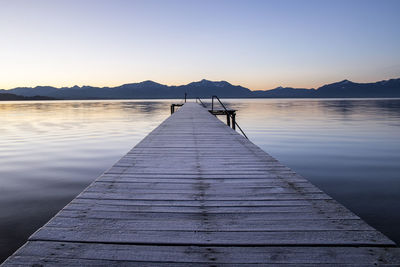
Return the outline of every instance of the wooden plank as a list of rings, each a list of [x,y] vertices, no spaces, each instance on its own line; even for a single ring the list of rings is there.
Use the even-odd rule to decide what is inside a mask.
[[[210,207],[263,207],[286,206],[290,207],[293,206],[312,206],[323,211],[325,206],[331,207],[331,206],[339,208],[341,210],[345,208],[332,199],[326,200],[239,200],[233,201],[193,200],[188,200],[184,201],[180,200],[134,200],[116,199],[118,200],[110,199],[96,199],[76,198],[70,203],[82,203],[86,204],[88,208],[91,207],[104,204],[129,206],[132,205],[144,206],[179,207],[201,207],[205,208]]]
[[[96,192],[84,191],[79,197],[85,198],[104,199],[121,199],[144,200],[197,200],[206,198],[209,200],[278,200],[307,200],[305,199],[313,200],[324,199],[328,200],[332,198],[323,193],[305,193],[301,194],[279,193],[272,194],[264,193],[260,193],[249,195],[243,195],[224,193],[226,194],[206,194],[199,191],[194,194],[183,193],[179,194],[157,193],[141,193],[131,194],[127,192],[116,193],[112,192]]]
[[[215,220],[229,219],[232,220],[240,220],[245,221],[250,217],[254,220],[259,220],[259,223],[263,223],[268,217],[268,220],[286,220],[315,219],[358,219],[359,217],[348,211],[338,212],[340,211],[323,211],[319,212],[311,209],[307,212],[303,211],[295,212],[255,212],[251,213],[247,212],[223,213],[207,213],[209,217],[215,218]],[[57,215],[65,217],[78,218],[82,217],[104,219],[102,218],[127,219],[137,217],[154,219],[155,220],[161,220],[165,218],[184,219],[190,220],[192,218],[197,216],[197,220],[203,214],[208,211],[200,206],[201,209],[197,212],[146,212],[124,211],[112,211],[92,210],[88,209],[84,210],[76,210],[64,209]]]
[[[144,194],[190,194],[190,195],[198,193],[199,189],[199,184],[188,188],[164,187],[142,188],[138,188],[134,185],[123,183],[125,184],[113,183],[103,184],[99,183],[95,183],[86,189],[86,192],[103,192],[105,191],[116,194],[121,194],[128,193],[137,195]],[[216,188],[209,184],[204,184],[203,187],[207,187],[207,195],[217,195],[221,196],[225,195],[242,194],[255,196],[275,194],[297,194],[300,192],[307,194],[322,193],[322,191],[313,187],[305,187],[297,188],[286,186],[255,187],[249,188],[240,188],[224,187]]]
[[[81,260],[96,260],[90,263],[110,264],[110,262],[119,263],[130,262],[131,264],[136,262],[141,264],[147,262],[155,263],[202,264],[262,264],[315,264],[332,264],[336,266],[356,263],[363,266],[371,265],[400,264],[399,255],[399,250],[395,248],[357,247],[244,247],[180,246],[157,246],[135,245],[130,246],[114,244],[84,243],[31,241],[26,244],[14,257],[20,257],[20,262],[32,262],[22,256],[29,257],[38,264],[66,263],[71,263],[70,259]],[[49,251],[48,257],[43,258],[43,251]]]
[[[189,219],[181,220],[183,219],[170,218],[166,216],[161,216],[160,220],[141,218],[141,217],[126,219],[105,218],[77,217],[68,217],[59,216],[45,225],[48,227],[78,229],[102,228],[103,229],[123,229],[128,228],[132,230],[145,231],[145,230],[176,231],[182,230],[189,231],[282,231],[308,231],[312,230],[327,231],[341,231],[345,230],[352,231],[371,231],[375,230],[358,219],[309,219],[295,220],[287,219],[263,221],[247,219],[242,221],[232,220],[228,218],[217,220],[209,216],[199,219],[199,216],[193,216]]]
[[[64,210],[87,211],[93,211],[128,212],[146,212],[169,213],[173,212],[182,213],[190,213],[203,212],[220,214],[221,213],[266,213],[289,212],[302,213],[306,212],[311,213],[319,212],[330,213],[338,213],[342,214],[347,213],[352,214],[342,207],[338,207],[335,205],[327,205],[318,207],[314,207],[310,205],[296,205],[286,206],[282,205],[268,206],[208,206],[199,204],[195,206],[191,205],[181,205],[177,206],[161,205],[145,205],[125,204],[127,202],[119,203],[115,200],[113,204],[101,204],[98,202],[91,203],[85,202],[84,203],[74,202],[65,207]]]
[[[268,246],[274,245],[321,246],[325,245],[366,246],[396,246],[393,242],[389,240],[382,234],[376,231],[319,231],[315,230],[311,231],[208,231],[148,231],[141,231],[129,229],[111,229],[101,228],[101,233],[91,228],[66,228],[44,227],[31,236],[29,240],[34,241],[58,241],[81,242],[110,243],[132,244],[175,245],[179,244],[184,245],[212,245],[231,246],[238,245],[255,246],[259,245]]]
[[[187,103],[154,130],[114,165],[97,179],[44,226],[31,236],[28,242],[5,262],[3,266],[35,265],[64,265],[129,266],[134,265],[149,266],[260,265],[311,266],[400,265],[400,253],[393,242],[309,182],[222,123],[197,104]]]
[[[107,184],[111,183],[116,184],[122,184],[127,183],[131,184],[136,188],[165,188],[167,189],[172,188],[192,188],[199,183],[198,179],[187,178],[183,180],[167,178],[162,179],[136,178],[110,177],[103,177],[97,181],[93,184],[98,184],[100,183]],[[260,181],[248,179],[244,181],[237,180],[223,179],[212,179],[203,182],[207,185],[217,189],[232,188],[256,188],[285,187],[292,186],[300,188],[312,188],[319,189],[314,186],[304,181],[291,182],[291,183],[281,180],[275,179]]]

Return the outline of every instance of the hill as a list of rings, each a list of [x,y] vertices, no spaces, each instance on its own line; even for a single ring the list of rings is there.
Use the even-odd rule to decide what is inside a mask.
[[[54,98],[43,96],[37,96],[28,97],[14,94],[6,93],[0,93],[0,101],[20,100],[57,100]]]
[[[138,99],[145,98],[149,99],[162,98],[181,98],[186,91],[189,97],[209,98],[213,95],[226,98],[330,98],[371,97],[400,97],[400,79],[394,79],[370,83],[356,83],[346,80],[322,86],[317,89],[294,88],[286,87],[287,88],[279,87],[271,90],[259,91],[252,91],[247,88],[240,86],[231,84],[225,81],[210,81],[204,79],[200,81],[178,86],[169,86],[150,81],[126,84],[115,87],[106,87],[78,86],[58,88],[49,86],[25,87],[21,87],[8,90],[0,90],[0,94],[3,93],[13,94],[28,97],[33,97],[38,95],[52,98],[63,99]]]
[[[316,89],[307,89],[285,88],[279,87],[273,90],[259,91],[252,91],[256,97],[270,97],[293,98],[356,98],[379,97],[400,97],[400,79],[391,79],[389,80],[381,81],[373,83],[355,83],[348,80],[344,80],[340,82],[324,85]]]

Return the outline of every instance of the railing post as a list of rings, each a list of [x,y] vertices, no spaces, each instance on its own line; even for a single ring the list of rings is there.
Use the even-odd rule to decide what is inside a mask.
[[[236,112],[229,113],[226,107],[225,106],[218,97],[218,96],[213,95],[215,96],[212,96],[212,107],[211,111],[216,117],[216,114],[214,114],[214,98],[216,98],[222,107],[225,111],[227,115],[227,124],[229,127],[231,123],[232,126],[231,126],[233,130],[236,130],[236,126],[238,127],[240,131],[247,140],[248,138],[244,132],[239,125],[239,124],[236,123]],[[231,116],[231,122],[230,120],[229,116],[230,118]]]
[[[230,116],[228,112],[226,115],[227,120],[227,124],[230,128],[231,123],[230,122]]]
[[[171,107],[171,116],[174,112],[174,109],[175,105],[173,104],[172,103],[170,109]]]

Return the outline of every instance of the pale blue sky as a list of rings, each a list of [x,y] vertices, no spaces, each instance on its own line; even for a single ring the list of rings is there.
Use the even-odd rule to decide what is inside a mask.
[[[51,85],[56,86],[88,85],[101,86],[111,86],[147,80],[173,85],[178,85],[201,79],[226,80],[234,84],[240,84],[251,89],[271,89],[278,86],[313,87],[345,79],[364,82],[400,77],[400,1],[394,0],[324,1],[288,0],[270,1],[200,0],[196,1],[184,0],[146,0],[140,1],[96,0],[0,0],[0,88],[8,89],[19,86]]]

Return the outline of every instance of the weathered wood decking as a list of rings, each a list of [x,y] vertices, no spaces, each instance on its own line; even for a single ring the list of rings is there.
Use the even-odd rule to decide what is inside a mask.
[[[196,103],[187,103],[158,127],[110,169],[102,175],[44,226],[29,238],[28,242],[5,262],[5,266],[40,264],[45,266],[54,265],[85,265],[108,266],[112,265],[177,266],[200,265],[289,265],[296,266],[323,265],[400,265],[400,252],[393,242],[303,178],[281,164],[258,147],[232,130]]]

